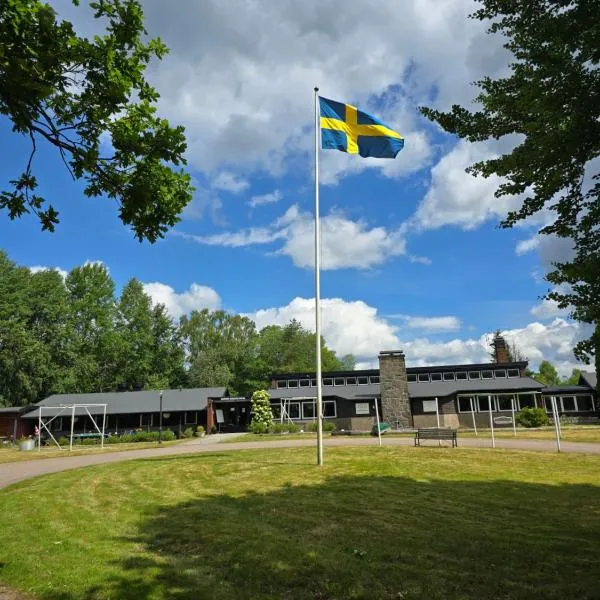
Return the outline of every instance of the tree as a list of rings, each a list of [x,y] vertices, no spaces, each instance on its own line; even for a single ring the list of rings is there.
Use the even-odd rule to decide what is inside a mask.
[[[487,77],[475,83],[481,91],[475,100],[481,107],[475,112],[457,105],[446,113],[424,107],[421,112],[449,132],[473,142],[497,139],[518,134],[519,139],[513,150],[495,158],[475,163],[467,170],[485,177],[496,175],[504,178],[495,195],[523,196],[521,207],[507,215],[501,225],[508,228],[544,209],[555,219],[541,229],[540,234],[551,234],[573,240],[575,256],[573,261],[556,265],[548,280],[555,284],[569,284],[568,292],[554,290],[547,297],[558,301],[561,307],[571,309],[573,318],[595,325],[593,337],[577,345],[576,355],[587,362],[594,353],[598,363],[600,354],[600,266],[600,184],[598,162],[600,151],[600,31],[600,3],[581,0],[545,0],[538,2],[520,2],[513,0],[480,0],[482,7],[472,15],[475,19],[491,22],[489,33],[502,35],[506,40],[505,46],[514,57],[508,76],[494,80]]]
[[[572,371],[571,375],[567,378],[564,379],[563,383],[566,385],[571,385],[573,386],[578,385],[580,378],[581,374],[581,370],[575,367]]]
[[[11,220],[33,211],[39,219],[43,230],[53,231],[59,221],[56,209],[37,193],[38,182],[34,174],[34,159],[41,142],[55,149],[74,179],[84,179],[86,196],[106,195],[117,202],[120,220],[132,228],[137,238],[153,242],[178,221],[178,216],[191,199],[193,190],[189,175],[176,167],[185,163],[186,144],[183,127],[174,127],[156,115],[157,92],[144,78],[146,67],[153,58],[162,59],[168,50],[160,39],[145,40],[142,8],[136,0],[99,0],[90,2],[95,18],[106,23],[105,33],[89,38],[78,36],[71,22],[58,19],[54,9],[40,0],[0,0],[0,112],[12,121],[14,133],[29,137],[31,149],[22,174],[10,183],[12,188],[0,193],[0,208],[6,209]]]
[[[151,381],[164,381],[162,385],[156,387],[152,389],[181,387],[185,382],[184,353],[179,329],[168,314],[166,308],[163,304],[158,304],[153,308],[151,317],[152,321],[151,329],[153,341],[151,371],[151,375],[145,386],[149,386]]]
[[[540,363],[538,372],[532,374],[532,377],[541,383],[547,386],[559,386],[561,382],[560,378],[556,369],[549,361],[545,360]]]

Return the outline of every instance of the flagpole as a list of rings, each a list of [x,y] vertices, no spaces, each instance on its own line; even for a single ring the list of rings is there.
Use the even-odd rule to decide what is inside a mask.
[[[315,315],[316,337],[316,371],[317,393],[317,463],[320,467],[324,464],[323,453],[322,399],[322,379],[321,356],[321,325],[320,302],[320,232],[319,209],[319,148],[320,126],[319,87],[314,87],[315,116],[315,225]]]

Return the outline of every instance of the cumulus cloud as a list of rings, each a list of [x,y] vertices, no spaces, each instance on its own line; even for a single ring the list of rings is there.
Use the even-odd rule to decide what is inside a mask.
[[[537,249],[540,243],[540,238],[537,234],[529,238],[521,241],[517,245],[515,250],[517,255],[522,255],[527,253],[533,250]]]
[[[218,174],[212,181],[212,187],[216,189],[229,192],[235,194],[245,190],[249,187],[249,182],[245,179],[238,176],[230,172],[225,171]]]
[[[194,310],[200,310],[205,308],[212,309],[216,309],[221,307],[221,299],[218,293],[213,289],[209,287],[200,285],[196,283],[192,283],[188,290],[178,293],[169,285],[159,282],[143,283],[144,291],[151,297],[153,304],[157,304],[161,303],[165,305],[169,314],[175,319]]]
[[[549,319],[561,316],[567,316],[569,311],[564,309],[559,308],[558,304],[555,300],[549,299],[544,299],[530,310],[530,314],[539,319]]]
[[[340,298],[322,299],[322,332],[327,344],[339,355],[351,353],[357,357],[357,368],[369,368],[377,365],[377,356],[381,350],[402,349],[406,355],[407,363],[412,366],[479,363],[489,361],[489,344],[494,332],[487,332],[476,338],[457,338],[445,341],[434,340],[427,337],[411,337],[417,329],[393,324],[373,307],[362,301],[348,301]],[[551,323],[532,322],[521,328],[506,330],[502,332],[509,342],[514,342],[529,360],[531,368],[535,369],[544,358],[554,363],[561,375],[566,375],[578,365],[573,356],[572,347],[591,332],[586,326],[556,317]],[[271,324],[284,325],[292,319],[298,320],[306,328],[314,332],[314,298],[295,298],[288,305],[263,309],[247,315],[255,320],[259,329]],[[404,320],[422,318],[403,315]]]
[[[362,220],[354,221],[346,218],[342,213],[332,212],[321,218],[322,260],[322,270],[329,270],[347,268],[367,269],[383,263],[391,257],[403,255],[406,251],[404,228],[393,230],[382,227],[371,227]],[[300,211],[297,206],[293,205],[269,227],[253,228],[207,236],[198,236],[179,232],[175,234],[190,239],[202,244],[235,247],[270,244],[278,240],[284,242],[273,251],[279,255],[289,256],[297,267],[306,268],[314,268],[314,219],[310,213]]]
[[[33,274],[44,271],[48,271],[53,270],[59,273],[63,280],[67,277],[68,273],[69,272],[65,270],[58,267],[50,267],[37,265],[29,267],[30,272]]]
[[[396,315],[389,315],[389,318],[395,319],[393,318],[401,319],[405,328],[420,330],[431,332],[445,332],[456,331],[461,328],[461,321],[458,317],[452,316],[425,317],[421,316]]]

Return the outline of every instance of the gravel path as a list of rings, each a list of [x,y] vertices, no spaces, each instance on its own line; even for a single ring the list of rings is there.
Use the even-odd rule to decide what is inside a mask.
[[[239,450],[288,448],[293,447],[310,447],[315,445],[315,440],[288,440],[221,443],[224,439],[238,434],[222,434],[162,448],[138,450],[28,461],[0,464],[0,489],[17,482],[41,475],[94,465],[144,458],[191,454],[203,452],[227,452]],[[496,448],[550,452],[556,452],[555,441],[541,440],[497,439]],[[326,439],[325,447],[360,446],[376,446],[378,441],[374,438],[340,436]],[[600,443],[576,443],[562,442],[562,451],[570,453],[574,452],[600,454]],[[491,448],[491,439],[459,438],[459,446],[465,448]],[[383,437],[384,446],[410,446],[414,443],[412,438]],[[428,445],[436,446],[438,442],[432,441]]]

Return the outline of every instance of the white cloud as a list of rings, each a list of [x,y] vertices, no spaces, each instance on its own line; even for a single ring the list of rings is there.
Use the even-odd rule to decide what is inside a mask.
[[[393,325],[388,318],[379,315],[377,309],[361,301],[348,301],[338,298],[322,299],[322,332],[328,346],[341,355],[352,353],[357,359],[357,368],[369,368],[377,365],[377,356],[381,350],[403,349],[409,365],[416,366],[489,362],[489,345],[493,332],[485,333],[477,338],[457,338],[446,341],[432,340],[426,337],[410,338],[411,328]],[[580,365],[575,361],[572,350],[575,344],[590,333],[588,327],[556,317],[551,323],[532,322],[522,328],[507,330],[502,332],[509,342],[514,342],[529,360],[531,368],[536,369],[541,361],[545,359],[555,364],[561,376],[570,374],[571,369]],[[248,315],[255,320],[259,329],[271,324],[283,325],[296,318],[306,329],[314,331],[314,299],[296,298],[285,306],[262,309]],[[403,315],[407,319],[421,319]]]
[[[165,305],[170,315],[175,319],[194,310],[200,310],[205,308],[212,309],[216,309],[221,307],[221,298],[215,290],[209,287],[200,285],[196,283],[192,283],[189,289],[181,293],[177,293],[171,286],[160,282],[143,283],[144,290],[152,299],[153,303],[157,304],[161,303]]]
[[[68,273],[69,272],[65,270],[58,267],[53,267],[41,266],[38,265],[29,267],[30,272],[33,274],[44,271],[48,271],[53,270],[59,273],[63,280],[67,277]]]
[[[517,255],[522,255],[538,248],[540,243],[540,238],[537,234],[529,238],[521,241],[517,245],[515,250]]]
[[[460,319],[454,316],[429,317],[415,316],[406,316],[404,324],[405,326],[411,329],[416,329],[434,332],[443,332],[456,331],[461,328],[461,323]]]
[[[564,309],[559,308],[558,304],[555,300],[549,299],[544,299],[530,310],[530,314],[539,319],[548,319],[560,316],[567,316],[569,311]]]
[[[488,145],[481,143],[472,144],[461,140],[431,169],[432,178],[430,186],[423,200],[417,209],[414,220],[418,226],[424,229],[434,229],[447,225],[455,225],[467,230],[474,229],[490,218],[498,220],[506,216],[507,212],[518,207],[521,202],[520,198],[503,196],[497,199],[494,194],[503,180],[495,175],[487,178],[473,176],[465,172],[466,168],[479,161],[489,159],[495,156]]]
[[[213,179],[211,184],[213,188],[229,192],[235,194],[239,193],[245,190],[249,187],[249,182],[245,179],[238,176],[230,172],[225,171],[220,173]]]
[[[390,258],[405,254],[406,248],[403,228],[396,230],[389,230],[384,227],[371,227],[364,221],[353,221],[346,218],[340,213],[332,212],[321,218],[322,262],[322,270],[329,270],[347,268],[367,269],[383,263]],[[289,256],[297,267],[306,268],[314,268],[314,219],[310,213],[302,212],[294,205],[269,227],[255,228],[207,236],[197,236],[178,232],[174,233],[202,244],[235,247],[273,243],[278,240],[282,240],[283,244],[275,250],[276,254]]]
[[[252,196],[248,204],[252,208],[262,205],[275,203],[282,199],[283,196],[279,190],[275,190],[275,191],[261,195]]]

